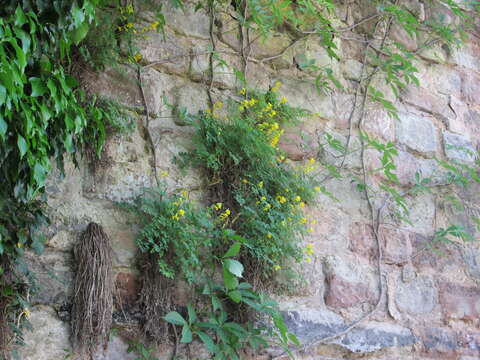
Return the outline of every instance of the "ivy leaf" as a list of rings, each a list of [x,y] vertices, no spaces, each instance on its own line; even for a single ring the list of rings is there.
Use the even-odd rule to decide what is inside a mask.
[[[242,275],[244,268],[242,264],[239,261],[231,259],[226,259],[224,263],[224,265],[228,271],[237,277],[242,277]]]
[[[1,113],[0,114],[0,137],[4,140],[5,140],[5,136],[8,128],[8,126],[3,117]]]
[[[42,79],[36,77],[32,77],[29,79],[32,87],[32,91],[31,95],[32,97],[36,97],[44,95],[47,90],[47,89],[43,83]]]
[[[186,321],[178,312],[172,311],[173,312],[169,312],[164,318],[164,320],[170,323],[177,325],[184,325],[187,323]]]
[[[4,86],[0,85],[0,106],[4,104],[6,99],[6,88]]]
[[[26,154],[28,147],[26,141],[23,136],[19,134],[18,136],[17,143],[20,152],[20,156],[21,158]]]

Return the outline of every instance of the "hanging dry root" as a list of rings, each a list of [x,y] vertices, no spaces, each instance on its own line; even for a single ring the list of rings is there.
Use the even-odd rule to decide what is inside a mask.
[[[107,345],[109,331],[112,323],[113,295],[114,291],[112,263],[112,249],[108,238],[101,226],[95,223],[90,223],[81,237],[80,242],[74,247],[74,259],[77,266],[75,277],[72,317],[72,339],[74,348],[83,358],[87,356],[92,357],[100,344]]]
[[[139,267],[142,273],[142,288],[140,296],[140,303],[143,308],[143,312],[146,316],[143,326],[143,332],[146,338],[158,344],[167,342],[169,336],[168,323],[162,319],[169,311],[174,310],[171,298],[172,290],[174,286],[173,280],[167,278],[160,274],[155,256],[149,254],[141,256],[139,260]]]

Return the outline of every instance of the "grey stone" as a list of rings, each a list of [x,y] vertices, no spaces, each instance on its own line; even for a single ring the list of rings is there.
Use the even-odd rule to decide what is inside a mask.
[[[425,347],[429,350],[434,350],[442,352],[453,350],[457,349],[457,340],[455,334],[451,330],[439,328],[426,328],[423,332],[423,343]]]
[[[138,358],[134,352],[127,353],[128,346],[123,340],[123,339],[117,336],[111,336],[106,350],[104,351],[99,351],[95,356],[94,354],[93,360],[134,360]]]
[[[477,248],[476,250],[473,245],[465,245],[463,248],[463,257],[465,262],[467,266],[467,270],[470,276],[478,282],[480,282],[480,252]]]
[[[419,277],[407,283],[399,283],[396,290],[396,296],[395,300],[399,310],[412,314],[423,314],[432,312],[438,301],[438,293],[432,281],[424,277]]]
[[[416,338],[409,329],[396,325],[386,323],[374,322],[369,322],[352,330],[342,337],[334,340],[332,342],[352,352],[359,353],[370,353],[384,348],[410,346],[416,343]],[[327,311],[321,311],[310,309],[307,314],[300,311],[289,311],[284,313],[284,317],[289,330],[297,335],[302,342],[306,343],[326,337],[334,335],[344,330],[347,326],[342,318],[335,314]]]
[[[359,80],[361,75],[362,69],[362,63],[356,60],[352,59],[348,59],[341,63],[341,65],[342,73],[345,78],[351,80]]]
[[[417,341],[415,337],[409,329],[396,325],[386,323],[374,322],[370,322],[361,327],[356,328],[348,333],[339,341],[334,342],[346,348],[352,352],[359,353],[369,353],[377,351],[384,348],[393,347],[402,347],[414,345]]]
[[[400,143],[404,144],[409,148],[424,154],[432,156],[435,152],[437,148],[437,138],[435,128],[433,124],[429,119],[408,113],[399,113],[400,120],[396,122],[397,137]]]
[[[37,304],[60,305],[66,303],[72,291],[73,283],[73,274],[72,270],[71,257],[70,253],[56,251],[52,249],[47,248],[41,256],[27,252],[25,258],[30,269],[35,275],[37,279],[39,287],[39,291],[32,297],[32,302]]]
[[[446,155],[449,160],[453,160],[466,163],[471,163],[475,162],[476,158],[476,151],[470,141],[466,136],[455,134],[451,132],[447,131],[443,131],[443,136],[445,151]]]
[[[26,334],[25,341],[25,345],[19,348],[19,352],[21,360],[38,360],[42,359],[55,360],[61,360],[68,359],[72,354],[69,339],[69,325],[59,320],[53,309],[47,306],[36,306],[31,310],[30,320],[33,330],[32,332]]]

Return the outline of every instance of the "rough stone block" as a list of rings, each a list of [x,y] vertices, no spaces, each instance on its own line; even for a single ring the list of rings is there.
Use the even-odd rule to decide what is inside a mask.
[[[400,326],[387,323],[375,322],[369,322],[354,329],[341,337],[331,342],[355,353],[369,353],[391,347],[401,347],[412,346],[417,340],[410,330]],[[297,310],[287,311],[283,313],[285,320],[290,331],[294,332],[300,339],[301,341],[306,343],[314,339],[319,339],[336,334],[345,329],[347,325],[341,317],[327,310],[307,309],[309,310]]]
[[[41,359],[58,360],[68,358],[71,354],[71,347],[69,339],[70,333],[68,324],[59,320],[53,308],[46,306],[39,305],[34,307],[31,312],[30,320],[33,330],[25,339],[25,345],[19,348],[20,358],[23,360],[37,360]]]
[[[412,105],[422,111],[433,114],[436,117],[444,122],[448,122],[448,119],[455,118],[455,115],[449,105],[449,100],[448,96],[432,92],[425,88],[411,85],[408,89],[402,99],[406,102]]]
[[[470,71],[468,72],[464,72],[462,76],[463,78],[462,89],[461,94],[462,98],[466,103],[471,104],[480,104],[480,74]]]
[[[401,230],[383,226],[379,228],[379,233],[383,241],[383,256],[385,263],[390,264],[404,264],[408,262],[412,254],[412,246],[410,240],[410,233]]]
[[[443,131],[443,137],[444,147],[446,155],[449,160],[453,160],[465,163],[474,163],[476,159],[476,149],[472,145],[469,138],[463,135],[459,135],[448,131]]]
[[[366,284],[358,282],[351,282],[335,274],[330,274],[326,276],[327,285],[325,295],[325,302],[327,306],[334,308],[347,308],[360,305],[365,303],[374,304],[376,300],[375,295]]]
[[[433,311],[438,302],[438,292],[434,284],[430,279],[423,277],[419,277],[407,283],[399,283],[397,286],[395,298],[395,303],[400,311],[415,315],[427,314]]]
[[[440,302],[445,320],[451,319],[468,321],[476,323],[478,326],[480,323],[480,287],[470,287],[448,282],[442,282],[439,287],[440,289]]]
[[[432,121],[427,118],[418,116],[413,114],[401,113],[399,114],[400,120],[396,122],[396,128],[398,141],[413,150],[429,156],[434,155],[437,148],[437,137],[435,128]]]
[[[358,222],[355,222],[350,225],[349,236],[349,250],[353,252],[354,254],[359,255],[368,259],[371,261],[376,257],[378,252],[375,241],[373,235],[372,225]]]
[[[394,120],[388,115],[384,109],[370,109],[365,113],[364,118],[364,124],[363,128],[369,135],[374,137],[378,137],[383,140],[393,142],[395,139],[395,129]]]

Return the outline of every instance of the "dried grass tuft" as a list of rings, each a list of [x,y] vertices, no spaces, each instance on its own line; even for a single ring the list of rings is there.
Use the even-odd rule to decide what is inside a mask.
[[[112,264],[112,249],[108,237],[100,225],[91,222],[82,235],[79,242],[74,249],[74,259],[77,266],[75,276],[72,315],[72,338],[74,350],[80,354],[83,359],[87,356],[92,357],[100,345],[107,346],[108,336],[112,321],[114,286]]]

